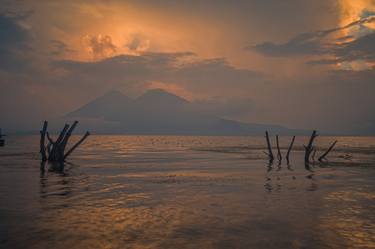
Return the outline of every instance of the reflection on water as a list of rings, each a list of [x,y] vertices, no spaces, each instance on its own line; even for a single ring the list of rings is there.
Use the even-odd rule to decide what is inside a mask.
[[[375,172],[374,155],[368,152],[375,148],[374,138],[337,138],[342,143],[330,157],[330,162],[326,164],[313,163],[307,167],[303,163],[302,139],[296,141],[296,149],[292,153],[290,163],[268,163],[263,153],[265,149],[262,137],[157,137],[93,136],[71,159],[74,163],[40,165],[37,153],[38,137],[18,137],[9,139],[8,146],[0,151],[0,248],[375,248]],[[281,150],[285,154],[290,138],[281,138]],[[325,147],[333,138],[323,138],[320,146]],[[347,154],[351,154],[350,160],[343,158]]]
[[[375,214],[374,208],[375,194],[373,191],[367,192],[372,189],[367,186],[363,186],[363,187],[333,192],[325,197],[326,201],[324,212],[321,217],[321,227],[323,230],[328,229],[336,236],[344,239],[347,244],[345,245],[354,245],[358,248],[375,248],[375,223],[373,218]]]

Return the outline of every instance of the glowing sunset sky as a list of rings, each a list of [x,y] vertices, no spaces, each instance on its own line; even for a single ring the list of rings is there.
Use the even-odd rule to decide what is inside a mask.
[[[234,112],[225,114],[226,118],[249,122],[281,124],[289,127],[308,129],[314,128],[331,131],[375,133],[375,0],[319,0],[303,1],[297,0],[281,1],[277,0],[231,1],[218,0],[188,1],[161,0],[157,1],[1,1],[0,14],[0,64],[1,110],[0,128],[24,129],[33,123],[49,117],[60,116],[113,89],[117,89],[130,96],[136,96],[151,88],[162,88],[193,101],[221,102],[216,106],[229,105]]]

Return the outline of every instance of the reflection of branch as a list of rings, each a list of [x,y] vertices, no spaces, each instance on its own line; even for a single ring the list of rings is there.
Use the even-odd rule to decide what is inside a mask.
[[[290,171],[294,171],[291,167],[291,166],[288,162],[287,165],[287,169]]]
[[[44,176],[45,168],[46,161],[45,163],[45,161],[41,161],[40,164],[40,169],[42,176]]]
[[[281,160],[280,160],[277,165],[277,171],[280,171],[281,169]]]
[[[271,162],[269,162],[267,166],[267,172],[268,172],[272,171],[273,167],[272,168],[273,163]]]

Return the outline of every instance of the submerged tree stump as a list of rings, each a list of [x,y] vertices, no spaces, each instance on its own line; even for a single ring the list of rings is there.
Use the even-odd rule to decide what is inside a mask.
[[[41,136],[40,141],[40,148],[41,158],[42,162],[48,161],[49,162],[57,162],[61,163],[65,161],[70,154],[91,134],[87,131],[84,136],[77,142],[65,153],[65,150],[73,131],[77,125],[79,121],[74,121],[73,125],[66,124],[55,141],[52,139],[47,131],[48,123],[47,121],[44,121],[43,128],[40,132]],[[47,147],[45,144],[46,136],[48,140]]]
[[[41,131],[40,132],[41,136],[40,141],[40,149],[41,157],[43,158],[41,158],[43,162],[47,161],[47,159],[46,148],[44,144],[45,144],[45,139],[47,131],[48,122],[46,121],[44,121],[43,127]]]
[[[272,163],[274,159],[274,155],[273,154],[271,145],[269,137],[268,131],[265,132],[266,136],[267,147],[268,149],[268,153],[265,153],[268,155],[269,159],[270,162]]]
[[[276,139],[277,151],[277,157],[280,163],[282,161],[282,157],[279,144],[279,137],[280,136],[276,135]]]
[[[295,137],[294,135],[289,146],[286,156],[287,163],[289,163],[289,156],[294,144],[295,138]]]

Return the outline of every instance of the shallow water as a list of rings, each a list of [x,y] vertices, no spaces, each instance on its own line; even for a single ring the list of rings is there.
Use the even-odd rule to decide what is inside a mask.
[[[292,153],[290,166],[285,163],[269,165],[264,154],[264,137],[185,137],[163,136],[92,136],[74,153],[61,172],[47,165],[45,171],[40,171],[37,136],[7,137],[7,146],[0,148],[0,248],[320,248],[375,248],[375,137],[317,137],[318,154],[334,140],[339,140],[337,147],[328,157],[330,162],[322,164],[314,163],[307,169],[303,163],[303,143],[309,138],[299,137]],[[281,137],[282,152],[284,155],[290,141],[290,137]]]

